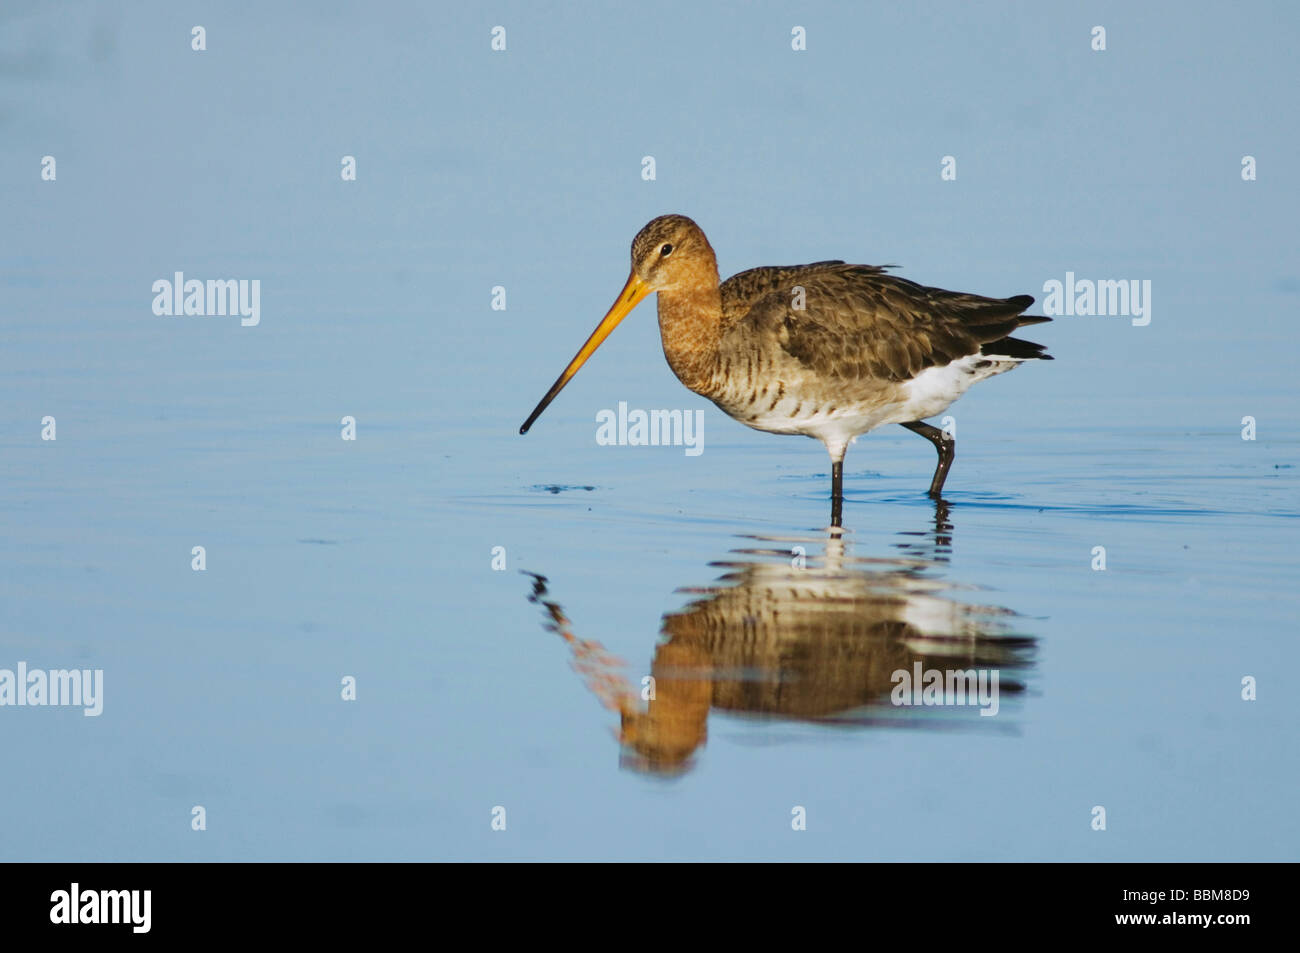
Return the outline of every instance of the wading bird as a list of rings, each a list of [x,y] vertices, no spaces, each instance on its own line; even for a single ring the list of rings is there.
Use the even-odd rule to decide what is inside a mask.
[[[841,525],[844,454],[851,441],[885,424],[897,423],[933,442],[939,455],[929,494],[938,499],[954,457],[955,440],[923,420],[942,413],[973,384],[1032,359],[1051,359],[1042,346],[1008,336],[1018,328],[1051,320],[1022,314],[1035,301],[1029,294],[999,299],[923,286],[886,273],[885,267],[830,261],[787,267],[762,267],[744,271],[720,283],[715,253],[697,223],[681,214],[652,219],[636,236],[631,247],[631,274],[613,306],[520,428],[524,434],[609,334],[647,295],[658,292],[658,315],[664,356],[679,381],[738,421],[762,432],[808,435],[824,442],[832,462],[832,526]]]

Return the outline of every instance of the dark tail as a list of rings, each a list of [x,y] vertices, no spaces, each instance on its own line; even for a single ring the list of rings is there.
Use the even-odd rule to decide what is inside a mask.
[[[1053,360],[1052,356],[1045,352],[1046,345],[1039,344],[1011,337],[1005,337],[998,340],[983,344],[981,350],[982,355],[997,357],[1005,357],[1020,360],[1036,359]]]
[[[1050,322],[1051,318],[1039,315],[1026,315],[1021,313],[1035,302],[1031,295],[1020,295],[1005,299],[975,299],[971,296],[932,290],[932,296],[946,296],[959,300],[964,312],[962,319],[965,327],[981,344],[980,353],[986,356],[1023,360],[1035,359],[1052,360],[1051,356],[1043,352],[1046,346],[1010,337],[1010,333],[1022,327]]]

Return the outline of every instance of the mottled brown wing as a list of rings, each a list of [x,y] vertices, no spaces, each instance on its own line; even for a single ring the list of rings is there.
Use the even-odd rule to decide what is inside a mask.
[[[745,326],[741,333],[774,336],[789,355],[822,377],[844,379],[874,378],[895,381],[907,381],[929,366],[940,366],[980,351],[981,345],[1003,338],[1027,320],[1019,316],[1034,300],[1028,295],[997,299],[930,288],[885,273],[880,267],[833,262],[781,269],[761,269],[735,276],[723,286],[724,327],[728,305],[744,314],[735,321]],[[738,292],[730,303],[727,285],[739,278],[747,279],[737,289],[753,296],[747,301]],[[804,310],[794,310],[795,286],[804,288]]]
[[[792,293],[793,287],[799,284],[795,276],[815,270],[845,265],[842,260],[827,260],[806,265],[781,267],[761,267],[737,273],[721,284],[724,331],[744,317],[760,299],[777,292]]]

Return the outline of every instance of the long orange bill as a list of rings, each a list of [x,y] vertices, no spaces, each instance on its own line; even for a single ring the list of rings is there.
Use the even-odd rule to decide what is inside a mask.
[[[520,429],[520,434],[526,434],[531,426],[612,331],[645,297],[651,293],[651,289],[633,272],[616,301],[585,343],[529,416]]]

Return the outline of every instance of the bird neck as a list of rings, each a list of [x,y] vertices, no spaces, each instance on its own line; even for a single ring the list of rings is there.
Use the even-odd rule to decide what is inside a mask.
[[[722,319],[721,295],[715,263],[711,275],[701,273],[700,280],[658,292],[658,317],[664,354],[673,372],[684,385],[694,392],[704,394],[712,384],[715,367],[718,361]]]

